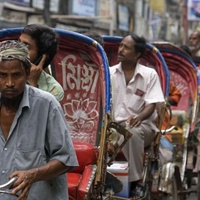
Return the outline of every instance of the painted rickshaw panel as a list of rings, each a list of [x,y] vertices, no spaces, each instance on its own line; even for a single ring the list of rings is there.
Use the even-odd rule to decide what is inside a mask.
[[[110,108],[110,87],[109,70],[105,53],[101,46],[93,40],[84,35],[72,32],[60,30],[56,30],[59,35],[59,47],[57,55],[54,60],[54,66],[57,62],[55,69],[55,75],[65,91],[64,99],[60,102],[62,103],[66,118],[71,128],[71,134],[74,141],[83,141],[95,144],[96,140],[96,136],[99,130],[98,128],[99,124],[100,110],[103,115],[109,112]]]
[[[196,122],[197,112],[198,91],[199,78],[197,76],[197,67],[190,57],[189,58],[188,54],[181,49],[174,45],[170,43],[164,42],[156,42],[152,44],[155,45],[160,51],[164,58],[166,62],[170,72],[171,78],[170,80],[174,83],[181,92],[182,96],[179,103],[176,107],[172,107],[173,109],[178,110],[184,110],[187,112],[189,112],[192,106],[191,121],[191,131],[193,131],[195,122]]]

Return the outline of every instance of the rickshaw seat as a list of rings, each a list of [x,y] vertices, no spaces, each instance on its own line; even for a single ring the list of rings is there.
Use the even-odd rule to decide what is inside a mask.
[[[97,160],[98,152],[98,151],[97,147],[89,143],[81,142],[73,142],[77,157],[79,164],[79,166],[74,168],[74,169],[67,173],[68,185],[69,199],[72,200],[83,200],[87,194],[90,188],[90,186],[94,177],[94,173],[96,169],[95,165]]]

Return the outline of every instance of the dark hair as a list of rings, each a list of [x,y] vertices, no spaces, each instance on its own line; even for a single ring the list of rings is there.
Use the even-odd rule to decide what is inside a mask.
[[[140,37],[137,35],[133,33],[130,33],[131,38],[135,41],[135,46],[134,44],[135,51],[141,53],[140,57],[145,53],[146,47],[146,39],[144,37]]]
[[[38,57],[44,55],[42,54],[47,54],[47,58],[43,67],[44,68],[45,68],[50,64],[57,52],[58,45],[58,41],[57,34],[53,31],[54,30],[46,25],[36,24],[32,24],[25,26],[24,29],[23,28],[22,33],[29,35],[36,41],[36,43],[38,50]]]
[[[103,47],[104,46],[104,42],[102,37],[100,36],[102,35],[100,35],[94,31],[90,31],[92,30],[88,31],[84,31],[80,32],[80,33],[93,39],[94,40],[95,40]]]

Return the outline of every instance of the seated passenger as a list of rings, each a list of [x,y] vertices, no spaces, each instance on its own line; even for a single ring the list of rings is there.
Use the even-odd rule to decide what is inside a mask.
[[[28,80],[29,84],[45,91],[49,92],[55,96],[58,101],[62,100],[62,99],[64,95],[64,91],[61,85],[56,81],[54,77],[44,71],[45,70],[46,70],[53,59],[57,52],[57,48],[58,42],[56,35],[56,33],[49,27],[45,25],[35,24],[32,24],[25,26],[19,38],[19,41],[27,45],[27,46],[29,50],[29,54],[32,65],[30,73],[30,76]]]
[[[131,197],[135,198],[143,196],[144,187],[141,184],[143,169],[143,164],[144,148],[150,145],[158,131],[155,122],[157,115],[156,108],[156,104],[160,102],[165,102],[158,75],[154,69],[142,65],[138,62],[144,53],[146,48],[146,43],[145,39],[132,33],[124,38],[121,42],[118,51],[118,59],[120,63],[114,66],[110,67],[113,99],[113,115],[114,121],[120,123],[125,126],[128,122],[128,129],[132,134],[132,136],[121,150],[129,163],[129,180],[131,183]]]
[[[180,101],[181,97],[182,96],[180,91],[178,89],[174,84],[170,82],[169,94],[168,99],[168,103],[172,106],[177,106],[179,101]],[[163,121],[162,128],[160,129],[164,130],[170,128],[170,115],[166,110],[165,116],[164,123]]]

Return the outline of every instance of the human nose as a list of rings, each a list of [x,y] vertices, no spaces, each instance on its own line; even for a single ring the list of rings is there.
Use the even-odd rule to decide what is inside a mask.
[[[123,51],[123,46],[119,46],[118,51],[119,53]]]
[[[14,82],[12,77],[8,77],[6,81],[6,86],[9,87],[13,87],[14,86]]]

